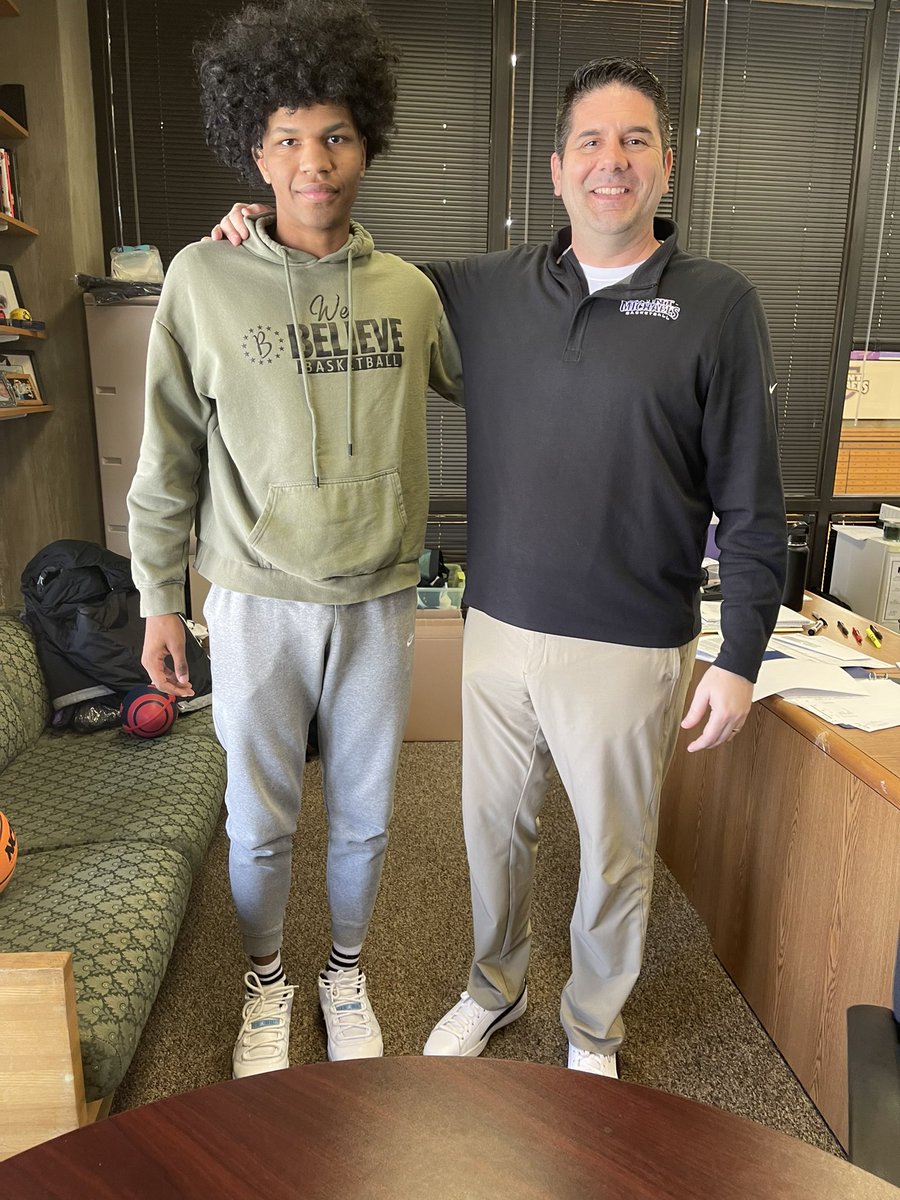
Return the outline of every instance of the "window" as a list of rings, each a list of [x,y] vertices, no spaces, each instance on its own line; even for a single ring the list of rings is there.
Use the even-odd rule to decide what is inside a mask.
[[[689,249],[726,262],[745,273],[759,289],[770,327],[778,379],[777,406],[786,497],[815,496],[819,489],[819,468],[829,405],[833,350],[850,201],[868,4],[834,6],[750,0],[709,0]]]
[[[591,58],[619,55],[639,58],[659,77],[668,95],[677,163],[677,126],[681,92],[684,10],[684,0],[520,0],[517,4],[511,183],[509,213],[509,244],[544,241],[569,222],[562,201],[554,197],[550,174],[550,156],[553,150],[557,106],[565,86],[576,68]],[[664,197],[658,212],[671,216],[672,193]]]

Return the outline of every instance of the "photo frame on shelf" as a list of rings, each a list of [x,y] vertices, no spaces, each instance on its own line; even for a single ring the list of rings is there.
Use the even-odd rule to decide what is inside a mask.
[[[0,409],[5,409],[17,407],[17,402],[13,391],[2,372],[0,372]]]
[[[0,344],[0,373],[24,374],[30,376],[34,384],[34,390],[39,397],[44,395],[33,352],[27,351],[11,351],[4,344]],[[40,403],[46,403],[45,399]]]
[[[16,405],[20,407],[41,406],[43,403],[38,386],[34,377],[24,372],[12,372],[0,368],[0,374],[3,378],[7,388],[14,396]]]
[[[6,324],[13,309],[24,307],[22,298],[12,266],[0,264],[0,311],[3,315],[0,319],[0,324]]]

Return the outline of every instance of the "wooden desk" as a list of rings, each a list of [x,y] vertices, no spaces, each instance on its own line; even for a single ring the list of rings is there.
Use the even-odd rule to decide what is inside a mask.
[[[651,1089],[557,1068],[517,1062],[410,1057],[317,1064],[221,1084],[131,1110],[29,1150],[0,1165],[0,1195],[18,1200],[161,1200],[168,1197],[246,1200],[247,1196],[405,1200],[494,1200],[505,1195],[527,1200],[896,1200],[895,1188],[818,1149],[734,1115]]]
[[[777,696],[755,704],[740,736],[714,752],[687,755],[682,734],[661,800],[659,852],[708,926],[715,952],[842,1144],[847,1147],[846,1008],[854,1003],[889,1004],[900,914],[900,728],[871,733],[834,727]],[[830,624],[820,635],[843,640],[835,621],[864,630],[868,623],[825,601],[808,597],[806,607],[824,615]],[[900,655],[900,636],[886,632],[880,652],[866,640],[861,648],[895,668]]]

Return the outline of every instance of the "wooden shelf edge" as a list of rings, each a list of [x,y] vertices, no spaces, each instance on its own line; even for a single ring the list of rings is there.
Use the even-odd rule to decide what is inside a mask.
[[[34,227],[4,212],[0,211],[0,233],[6,232],[14,236],[38,236],[38,230]]]
[[[4,408],[0,409],[0,421],[10,419],[19,419],[27,416],[50,412],[54,411],[55,405],[32,405],[13,408]]]
[[[4,339],[8,337],[16,338],[21,337],[45,340],[47,336],[46,331],[40,331],[28,330],[8,325],[0,324],[0,334]]]
[[[0,145],[4,145],[7,140],[16,142],[29,138],[28,130],[2,109],[0,109]],[[4,0],[0,0],[1,5]]]

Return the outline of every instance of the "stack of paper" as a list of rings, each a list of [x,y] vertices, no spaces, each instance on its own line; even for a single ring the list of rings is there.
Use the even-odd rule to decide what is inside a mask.
[[[809,711],[830,723],[871,732],[900,725],[900,687],[891,679],[866,679],[857,681],[862,687],[862,692],[857,694],[839,694],[831,692],[792,690],[784,693],[784,699]]]
[[[813,637],[799,631],[803,626],[795,625],[796,632],[775,632],[772,636],[753,691],[753,701],[775,694],[833,724],[873,731],[900,725],[900,687],[892,680],[868,677],[868,672],[883,671],[894,667],[844,642],[820,635]],[[714,662],[724,643],[717,627],[714,632],[704,633],[698,641],[697,659]],[[787,620],[798,619],[806,626],[812,623],[786,608]],[[717,614],[703,614],[704,630],[712,623]]]
[[[776,632],[783,631],[788,632],[802,630],[812,624],[811,620],[800,613],[781,605],[776,621]],[[701,601],[701,633],[718,633],[721,627],[721,601]]]

